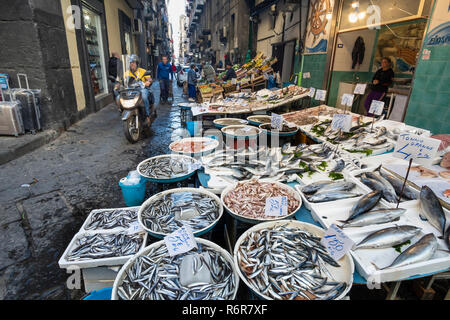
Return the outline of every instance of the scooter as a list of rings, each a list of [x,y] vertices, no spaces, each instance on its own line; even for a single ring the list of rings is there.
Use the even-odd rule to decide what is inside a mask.
[[[118,93],[115,100],[117,105],[122,113],[123,128],[126,139],[131,143],[136,143],[143,137],[144,133],[148,136],[150,127],[156,117],[156,111],[154,105],[154,99],[152,91],[149,96],[150,108],[150,124],[145,123],[146,116],[144,103],[140,89],[145,88],[145,84],[140,80],[136,80],[132,77],[127,78],[127,86],[119,86]],[[150,72],[146,72],[144,76],[150,75]]]

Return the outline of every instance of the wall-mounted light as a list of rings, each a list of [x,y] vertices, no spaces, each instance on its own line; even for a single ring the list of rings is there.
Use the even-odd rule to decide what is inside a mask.
[[[328,13],[327,15],[326,13],[326,19],[331,20],[332,16],[332,13]]]
[[[358,19],[364,19],[364,18],[366,14],[364,11],[362,13],[361,11],[358,15]]]
[[[354,8],[359,8],[359,1],[353,1],[351,5],[353,9]]]
[[[356,13],[351,13],[349,16],[349,20],[352,24],[353,23],[357,22],[358,18],[358,17]]]

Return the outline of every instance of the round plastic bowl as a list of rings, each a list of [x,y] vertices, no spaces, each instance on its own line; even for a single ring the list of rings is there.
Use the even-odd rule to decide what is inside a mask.
[[[167,157],[180,158],[188,158],[192,160],[196,163],[199,163],[193,158],[185,155],[171,154],[169,155],[162,155],[153,157],[145,160],[138,164],[137,169],[137,170],[142,177],[143,177],[148,181],[159,183],[172,183],[182,181],[194,175],[197,170],[197,169],[194,170],[186,174],[176,176],[172,178],[168,179],[162,179],[154,178],[147,176],[142,173],[140,169],[141,165],[150,160],[150,159]]]
[[[222,133],[226,136],[228,136],[237,140],[244,140],[257,138],[261,133],[261,129],[257,127],[245,125],[233,125],[231,126],[227,126],[221,129]],[[254,130],[255,133],[250,134],[250,133],[242,135],[236,135],[233,133],[228,131],[230,131],[234,129],[241,129],[248,130],[249,132]]]
[[[222,124],[223,121],[230,120],[235,121],[241,125],[247,125],[248,123],[248,121],[243,119],[235,118],[220,118],[222,119],[217,119],[213,121],[213,122],[216,127],[221,129],[225,127],[229,126],[231,125]]]
[[[194,137],[192,138],[185,138],[174,142],[169,145],[169,149],[173,152],[179,154],[195,157],[199,157],[200,156],[209,154],[215,151],[215,150],[219,145],[220,144],[218,140],[208,137]],[[179,143],[183,143],[184,142],[186,143],[191,142],[202,142],[206,144],[207,144],[205,148],[198,152],[187,152],[177,151],[173,150],[175,144]]]
[[[161,232],[157,232],[150,229],[145,226],[142,220],[142,215],[145,209],[153,204],[153,202],[165,195],[169,194],[185,192],[199,193],[207,196],[215,200],[219,207],[219,214],[216,220],[212,221],[211,224],[201,230],[193,231],[194,236],[200,236],[210,231],[219,221],[223,214],[224,210],[222,203],[218,196],[208,191],[200,189],[194,188],[178,188],[164,191],[154,195],[145,201],[139,209],[138,214],[138,219],[139,223],[146,232],[152,236],[159,239],[162,239],[169,234],[166,234]]]
[[[296,135],[299,129],[294,130],[296,131],[284,132],[273,132],[264,128],[266,124],[262,124],[258,126],[260,127],[259,128],[268,135],[272,135],[282,137],[286,137]]]
[[[246,181],[241,181],[235,184],[224,189],[221,195],[221,200],[225,210],[229,213],[235,218],[245,223],[252,224],[257,224],[262,222],[273,221],[288,219],[292,218],[300,209],[302,205],[302,199],[296,190],[289,186],[279,182],[273,181],[264,181],[267,182],[273,183],[287,190],[289,190],[299,203],[298,207],[291,213],[285,216],[277,218],[252,218],[241,215],[237,212],[232,211],[225,203],[225,198],[228,193],[235,189],[238,183],[244,183],[252,180],[244,180]]]
[[[261,293],[262,292],[255,291],[248,281],[246,276],[242,272],[240,268],[237,253],[242,242],[247,238],[250,233],[259,231],[260,230],[277,226],[282,225],[306,231],[316,236],[321,237],[325,236],[325,230],[311,224],[294,220],[289,220],[285,221],[272,221],[258,224],[252,227],[243,233],[236,242],[233,253],[234,253],[234,259],[235,267],[241,279],[253,293],[262,299],[269,300],[273,300],[272,298]],[[335,299],[340,300],[345,297],[350,290],[353,282],[354,264],[353,259],[348,252],[344,257],[339,260],[340,267],[334,267],[328,264],[327,268],[333,276],[336,281],[342,282],[346,282],[348,285],[344,292]]]
[[[126,185],[119,181],[119,185],[121,188],[125,203],[128,207],[140,206],[144,201],[145,199],[145,195],[147,179],[141,178],[141,180],[139,184],[135,185]]]
[[[145,255],[154,248],[158,248],[164,245],[165,246],[164,240],[161,240],[145,248],[128,260],[126,264],[121,268],[116,277],[113,287],[112,295],[111,300],[118,300],[118,293],[117,295],[118,288],[122,283],[126,275],[126,271],[130,268],[139,256]],[[235,276],[235,289],[232,296],[231,300],[235,300],[239,286],[239,277],[231,254],[219,246],[212,242],[201,238],[195,238],[196,242],[201,244],[202,246],[206,246],[211,248],[218,252],[227,260],[231,267]]]
[[[271,123],[271,116],[267,115],[252,115],[254,116],[249,116],[247,119],[249,123],[249,124],[253,125],[258,126],[265,123]],[[267,122],[262,122],[258,120],[260,119],[265,119],[269,121]]]

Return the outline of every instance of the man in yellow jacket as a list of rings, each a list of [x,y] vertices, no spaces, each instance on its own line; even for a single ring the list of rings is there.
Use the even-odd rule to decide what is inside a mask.
[[[152,80],[151,76],[144,76],[146,70],[142,68],[139,68],[139,57],[133,54],[130,58],[130,68],[125,75],[125,80],[129,77],[133,78],[136,80],[140,80],[144,83],[145,87],[140,89],[145,106],[146,118],[146,122],[149,126],[150,122],[150,105],[149,98],[151,94],[150,90],[149,90],[153,80]]]

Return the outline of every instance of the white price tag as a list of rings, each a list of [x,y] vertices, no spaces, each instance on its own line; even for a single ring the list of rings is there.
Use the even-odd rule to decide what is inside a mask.
[[[440,140],[429,138],[422,137],[414,134],[406,133],[400,133],[399,137],[396,144],[393,156],[401,159],[408,160],[413,159],[414,162],[425,165],[431,165],[433,160],[435,157],[441,142]]]
[[[234,86],[235,84],[236,86],[237,80],[236,78],[232,78],[231,82]]]
[[[344,232],[333,223],[326,232],[324,236],[321,240],[321,244],[322,244],[327,248],[328,252],[336,262],[340,259],[354,246],[354,242],[343,233]]]
[[[269,75],[266,73],[264,73],[264,79],[267,80],[269,79]]]
[[[343,94],[341,101],[341,105],[347,106],[351,107],[353,104],[354,98],[354,94]]]
[[[272,113],[271,120],[271,127],[275,129],[281,130],[282,128],[284,119],[282,115],[277,115],[279,114]]]
[[[326,97],[326,92],[328,91],[324,90],[318,90],[320,89],[316,90],[315,99],[316,100],[321,101],[325,101]]]
[[[268,216],[280,217],[285,216],[288,214],[288,200],[286,196],[282,196],[278,197],[274,197],[268,198],[266,200],[265,211],[265,215]]]
[[[306,79],[310,78],[311,77],[310,72],[306,72],[304,73],[303,74],[303,78]]]
[[[364,95],[366,90],[367,84],[357,84],[354,90],[354,94],[363,95]]]
[[[384,108],[384,104],[386,104],[382,101],[374,100],[371,103],[371,105],[369,111],[370,114],[381,115],[383,112]]]
[[[314,97],[316,90],[316,89],[311,87],[309,93],[308,91],[308,96],[312,98],[313,97]]]
[[[164,240],[170,256],[175,256],[189,251],[193,249],[193,248],[197,248],[197,244],[194,236],[189,226],[184,226],[179,229],[164,238]]]
[[[335,130],[339,130],[339,129],[345,132],[349,132],[351,128],[352,124],[352,115],[348,114],[336,114],[333,116],[332,125],[332,129]]]
[[[201,114],[208,113],[208,107],[200,106],[202,107],[192,107],[191,109],[193,116],[196,116]]]
[[[138,221],[136,221],[131,223],[127,231],[127,234],[133,234],[140,233],[145,231],[141,225],[140,225]]]

